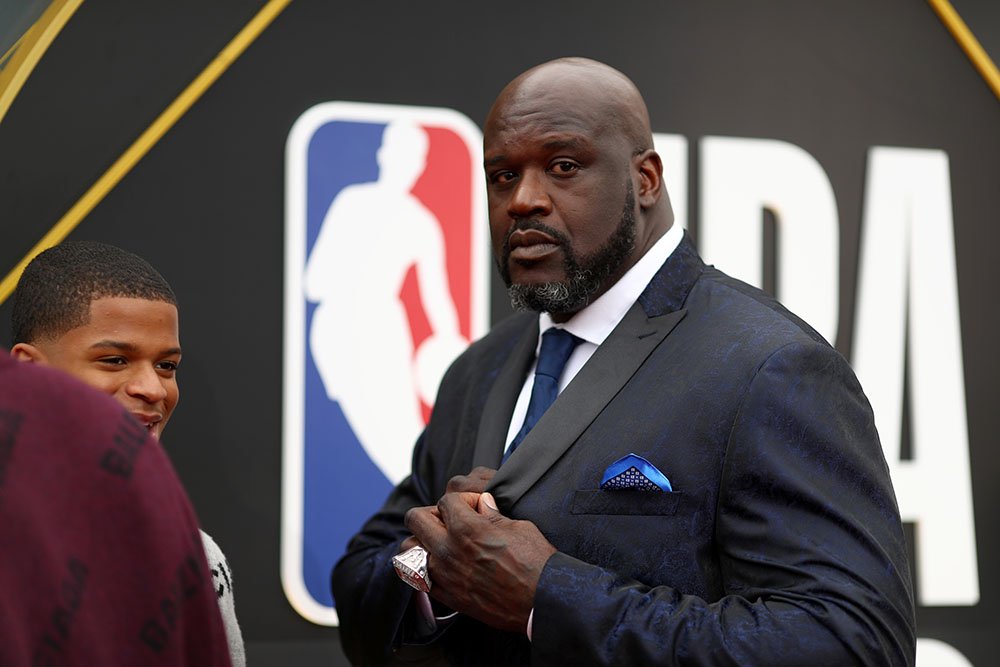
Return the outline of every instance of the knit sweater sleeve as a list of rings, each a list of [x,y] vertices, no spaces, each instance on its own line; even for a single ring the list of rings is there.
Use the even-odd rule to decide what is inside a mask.
[[[231,568],[221,549],[211,536],[201,530],[201,537],[218,599],[219,608],[224,622],[231,660],[233,667],[245,667],[246,662],[244,645],[241,630],[235,612],[232,580],[233,576]]]

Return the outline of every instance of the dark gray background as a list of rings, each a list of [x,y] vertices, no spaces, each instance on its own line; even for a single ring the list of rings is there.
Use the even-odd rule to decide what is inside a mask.
[[[481,123],[496,93],[514,74],[554,56],[584,55],[606,61],[631,75],[647,98],[655,131],[684,134],[694,148],[704,135],[774,138],[794,143],[816,157],[832,181],[841,218],[841,294],[839,350],[850,353],[866,151],[872,145],[941,148],[950,158],[982,601],[973,608],[919,608],[919,635],[948,641],[977,665],[993,664],[996,628],[1000,626],[1000,543],[993,515],[1000,502],[995,389],[1000,366],[996,352],[1000,174],[1000,105],[926,2],[915,0],[648,2],[433,3],[342,3],[296,0],[86,219],[70,238],[106,240],[148,258],[172,283],[181,301],[184,354],[181,405],[164,440],[205,526],[224,548],[235,570],[237,606],[251,665],[344,665],[336,630],[305,622],[287,604],[279,582],[284,145],[293,120],[317,102],[340,100],[450,107]],[[142,2],[87,0],[56,39],[0,125],[0,274],[6,274],[261,7],[261,0]],[[1000,2],[960,0],[953,3],[995,58],[1000,47]],[[691,150],[689,206],[692,231],[697,235],[697,150]],[[0,306],[0,343],[9,344],[9,306]],[[494,279],[493,321],[508,311]]]

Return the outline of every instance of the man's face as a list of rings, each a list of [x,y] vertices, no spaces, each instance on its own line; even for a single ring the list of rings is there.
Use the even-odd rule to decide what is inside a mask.
[[[516,301],[524,296],[523,305],[555,314],[571,315],[605,291],[632,263],[636,230],[635,201],[632,195],[630,147],[617,130],[607,127],[597,108],[590,110],[543,96],[521,97],[497,106],[488,120],[485,133],[484,152],[492,243],[498,266]]]
[[[178,333],[178,312],[175,306],[166,302],[134,298],[114,297],[96,299],[90,303],[90,322],[66,332],[58,338],[32,343],[40,355],[36,360],[66,372],[87,384],[113,397],[146,426],[153,436],[159,438],[177,403],[179,396],[176,373],[181,357]]]

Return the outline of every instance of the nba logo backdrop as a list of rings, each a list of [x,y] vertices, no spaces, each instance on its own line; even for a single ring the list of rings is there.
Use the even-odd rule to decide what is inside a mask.
[[[290,603],[302,616],[316,623],[335,625],[337,620],[329,585],[331,568],[343,554],[348,540],[379,507],[394,485],[409,473],[412,447],[427,420],[440,379],[450,362],[472,341],[486,332],[488,307],[487,262],[488,245],[481,168],[481,132],[471,121],[454,110],[337,102],[313,106],[294,124],[287,143],[282,540],[282,583]]]

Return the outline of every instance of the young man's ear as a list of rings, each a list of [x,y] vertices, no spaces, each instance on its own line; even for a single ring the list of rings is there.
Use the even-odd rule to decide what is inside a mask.
[[[39,348],[29,343],[18,343],[11,348],[10,355],[17,360],[32,363],[45,363],[45,356]]]

